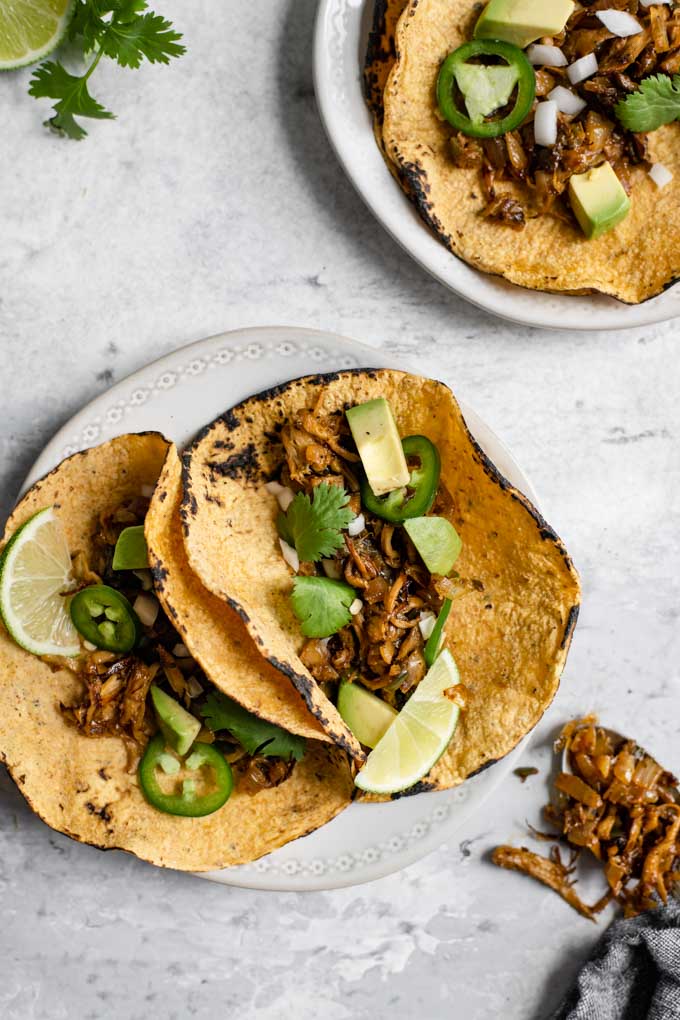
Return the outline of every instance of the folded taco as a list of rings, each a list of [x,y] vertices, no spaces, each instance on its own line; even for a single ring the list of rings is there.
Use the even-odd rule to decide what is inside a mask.
[[[182,516],[188,561],[205,586],[240,614],[265,659],[309,697],[310,707],[338,740],[337,715],[362,747],[356,785],[369,795],[451,787],[509,752],[536,723],[555,694],[578,612],[579,581],[562,543],[529,502],[498,473],[471,436],[454,397],[443,383],[392,370],[360,370],[302,378],[258,395],[231,409],[202,432],[185,454]]]
[[[452,253],[478,269],[532,289],[572,293],[601,292],[634,304],[660,293],[680,276],[680,246],[673,228],[680,206],[680,8],[665,4],[599,2],[583,4],[562,0],[491,0],[484,6],[463,0],[376,0],[365,66],[366,93],[381,151],[423,219]]]
[[[0,628],[0,755],[30,806],[52,828],[100,848],[121,848],[155,864],[188,870],[208,870],[250,861],[322,825],[348,804],[353,789],[347,756],[331,742],[297,696],[260,658],[238,620],[188,575],[177,535],[179,460],[175,448],[156,432],[123,436],[66,460],[25,494],[7,523],[0,563],[0,607],[5,628]]]

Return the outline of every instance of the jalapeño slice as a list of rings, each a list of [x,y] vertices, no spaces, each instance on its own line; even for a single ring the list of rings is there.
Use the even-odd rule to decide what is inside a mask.
[[[492,138],[500,136],[519,127],[529,113],[535,97],[536,87],[535,71],[523,51],[511,43],[493,40],[479,39],[464,44],[447,56],[441,66],[436,86],[437,100],[441,114],[456,130],[474,138]],[[506,105],[516,83],[516,98],[514,108],[504,116],[490,119],[484,119],[494,111],[494,85],[498,94],[496,108]],[[506,64],[468,64],[469,59],[486,57],[501,58]],[[455,93],[456,84],[466,100],[467,113],[458,108]],[[472,95],[472,89],[479,90],[483,82],[487,87],[488,96]],[[476,74],[470,74],[475,68],[480,68]],[[489,80],[484,82],[484,69]],[[500,93],[503,88],[507,95]]]
[[[361,497],[364,507],[381,518],[392,523],[400,523],[409,518],[424,516],[432,507],[439,483],[441,465],[439,453],[435,445],[425,436],[416,435],[407,437],[402,440],[402,446],[407,461],[418,460],[418,466],[410,468],[410,478],[406,487],[395,490],[380,498],[374,494],[365,475],[361,482]]]
[[[229,765],[221,753],[210,744],[196,742],[184,764],[196,776],[184,780],[178,792],[167,793],[161,786],[157,769],[167,770],[165,740],[162,734],[157,734],[149,743],[139,765],[138,774],[140,785],[147,801],[155,808],[165,813],[189,817],[199,817],[213,813],[223,806],[230,797],[233,787],[233,775]],[[196,792],[196,782],[202,770],[207,768],[212,772],[211,783],[212,789],[202,794]]]
[[[70,612],[72,622],[83,638],[98,648],[113,652],[124,653],[128,652],[134,647],[142,633],[142,626],[133,608],[123,594],[106,585],[93,585],[78,592],[71,601]]]

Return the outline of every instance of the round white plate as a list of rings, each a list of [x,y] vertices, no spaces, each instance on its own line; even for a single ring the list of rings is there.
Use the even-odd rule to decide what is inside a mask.
[[[358,367],[409,367],[376,350],[340,336],[312,330],[278,327],[261,327],[232,332],[209,338],[185,347],[141,369],[91,402],[54,436],[32,468],[24,486],[32,484],[68,455],[129,431],[160,430],[182,447],[204,425],[230,406],[259,391],[304,374]],[[399,870],[445,842],[475,812],[517,762],[524,740],[509,756],[455,790],[403,798],[390,804],[353,804],[327,826],[253,863],[201,876],[224,884],[271,890],[326,889],[365,882]],[[470,408],[462,407],[471,432],[504,476],[536,502],[530,483],[501,442]]]
[[[680,314],[680,285],[641,305],[628,306],[602,295],[584,296],[555,295],[523,289],[475,270],[451,254],[430,232],[389,172],[375,142],[370,115],[364,102],[361,75],[375,0],[321,0],[318,9],[314,49],[314,73],[316,94],[321,117],[335,152],[354,186],[385,229],[421,266],[457,294],[481,308],[506,319],[532,326],[579,330],[624,329],[668,320]]]

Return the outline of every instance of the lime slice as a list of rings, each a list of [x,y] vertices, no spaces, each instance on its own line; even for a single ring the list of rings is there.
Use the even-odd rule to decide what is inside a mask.
[[[455,731],[459,715],[459,706],[442,694],[446,689],[459,683],[458,669],[449,651],[445,650],[438,657],[409,700],[368,757],[365,764],[356,777],[355,784],[364,791],[382,794],[398,792],[407,789],[428,773],[446,749]]]
[[[456,561],[462,548],[462,542],[457,532],[451,523],[445,518],[434,516],[425,516],[408,519],[404,522],[404,527],[430,572],[442,575],[447,575]]]
[[[43,58],[59,45],[66,33],[73,9],[73,0],[4,0],[0,5],[0,70],[9,70],[33,63]]]
[[[52,506],[35,514],[11,538],[0,557],[0,614],[8,631],[17,644],[36,655],[76,656],[81,650],[77,632],[70,619],[68,601],[62,593],[73,587],[70,553],[61,524]]]

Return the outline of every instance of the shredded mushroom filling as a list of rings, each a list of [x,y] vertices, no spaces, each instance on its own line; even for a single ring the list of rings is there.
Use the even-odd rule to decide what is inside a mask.
[[[460,168],[479,167],[484,201],[483,216],[517,230],[522,230],[528,218],[547,213],[572,222],[572,211],[562,199],[571,177],[609,161],[627,193],[631,193],[634,167],[649,169],[648,135],[625,130],[613,112],[617,102],[636,90],[643,79],[657,73],[672,75],[680,72],[680,7],[671,10],[667,4],[645,5],[637,0],[582,0],[560,35],[540,41],[561,50],[568,66],[594,53],[598,64],[595,73],[574,85],[570,81],[567,66],[537,68],[536,73],[536,97],[541,102],[557,87],[563,87],[586,104],[576,115],[558,111],[557,139],[551,147],[537,146],[532,115],[519,129],[497,138],[478,141],[458,133],[452,135],[450,147],[452,161]],[[597,11],[623,10],[640,24],[642,31],[624,38],[613,35],[597,16]],[[521,195],[502,190],[502,185],[510,182],[521,187]]]

